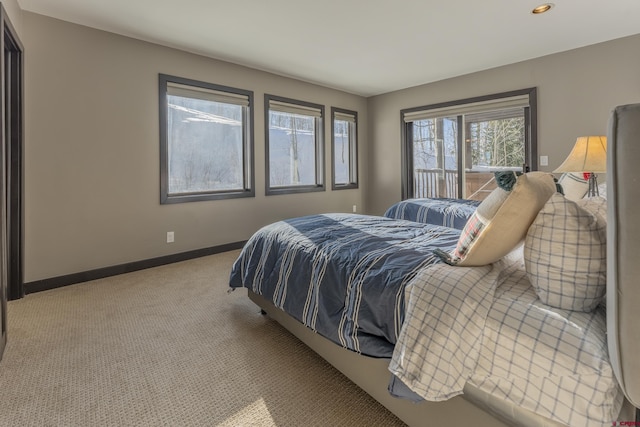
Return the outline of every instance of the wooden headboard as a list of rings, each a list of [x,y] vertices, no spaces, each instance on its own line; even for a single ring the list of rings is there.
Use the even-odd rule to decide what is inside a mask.
[[[609,352],[612,365],[619,383],[629,401],[636,407],[640,407],[640,103],[616,107],[610,117],[607,135],[607,195],[608,205],[607,238],[607,322]]]

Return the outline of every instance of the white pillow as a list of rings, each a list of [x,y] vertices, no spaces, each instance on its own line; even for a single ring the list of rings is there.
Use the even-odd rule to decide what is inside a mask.
[[[593,196],[596,197],[600,197],[606,199],[607,197],[607,187],[606,183],[602,183],[597,186],[598,192],[598,196]],[[588,193],[586,193],[583,198],[586,199],[590,197]]]
[[[562,174],[558,180],[558,184],[562,187],[563,193],[567,199],[574,200],[582,199],[587,193],[589,186],[589,181],[584,178],[584,172],[575,173],[571,172]]]
[[[555,193],[541,210],[528,231],[524,246],[524,257],[526,273],[538,296],[544,304],[563,309],[579,311],[592,311],[605,297],[606,285],[606,201],[600,198],[574,202],[559,193]],[[601,213],[604,205],[604,217]]]

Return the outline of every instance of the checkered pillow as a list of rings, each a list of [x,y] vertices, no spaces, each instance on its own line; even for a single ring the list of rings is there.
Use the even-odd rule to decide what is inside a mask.
[[[591,213],[597,216],[599,220],[603,221],[606,225],[607,213],[607,202],[606,197],[598,196],[594,197],[586,198],[576,201],[578,205]]]
[[[511,191],[507,191],[501,188],[495,189],[478,207],[463,229],[455,250],[449,254],[442,252],[436,252],[444,261],[452,265],[467,266],[478,266],[490,264],[498,260],[513,250],[524,238],[530,225],[539,211],[556,189],[553,177],[549,174],[541,172],[531,172],[518,177]]]
[[[592,311],[604,298],[606,287],[606,216],[594,212],[602,211],[602,201],[591,201],[588,209],[582,207],[585,203],[571,201],[558,192],[552,196],[539,213],[527,233],[524,248],[524,258],[527,275],[541,301],[545,304],[562,309],[581,311]],[[600,207],[592,212],[593,207]]]

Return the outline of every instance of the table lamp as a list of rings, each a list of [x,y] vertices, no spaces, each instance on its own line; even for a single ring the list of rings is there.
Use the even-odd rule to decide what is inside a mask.
[[[554,172],[558,173],[571,172],[585,172],[589,173],[589,188],[587,193],[589,197],[599,196],[599,193],[596,172],[606,173],[606,148],[607,144],[605,136],[585,136],[583,137],[578,137],[574,146],[568,157],[565,160]]]

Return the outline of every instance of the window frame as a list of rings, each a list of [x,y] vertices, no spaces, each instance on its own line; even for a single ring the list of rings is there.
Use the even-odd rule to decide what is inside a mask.
[[[332,185],[332,190],[356,189],[359,187],[358,172],[358,112],[331,106],[331,163]],[[335,142],[335,129],[336,113],[351,116],[353,116],[354,122],[350,127],[348,147],[350,156],[349,175],[349,183],[345,184],[336,184],[335,151],[336,147]]]
[[[275,195],[325,191],[324,154],[324,125],[325,109],[324,105],[268,94],[264,94],[264,101],[265,127],[265,192],[266,196]],[[319,110],[320,114],[314,121],[315,143],[315,179],[316,183],[311,185],[300,185],[272,187],[270,180],[271,176],[270,153],[270,124],[271,100],[280,103],[289,104],[294,108],[297,106],[304,108]]]
[[[226,86],[185,78],[164,74],[159,74],[160,162],[160,204],[169,204],[251,197],[255,197],[255,171],[254,132],[253,91]],[[243,112],[243,180],[244,184],[242,190],[229,190],[197,191],[186,193],[169,194],[169,167],[168,163],[169,151],[168,118],[168,97],[167,92],[169,83],[172,83],[219,92],[226,92],[230,94],[246,96],[248,100],[248,105]]]
[[[481,104],[499,100],[524,96],[528,96],[528,107],[524,107],[525,129],[525,158],[529,162],[523,166],[529,171],[538,171],[537,132],[537,87],[522,89],[451,101],[400,110],[401,134],[401,196],[403,200],[413,197],[414,192],[413,173],[414,166],[413,161],[412,140],[411,122],[407,123],[405,119],[405,114],[458,107],[462,108],[468,104]],[[462,152],[463,146],[462,135],[458,134],[458,153]],[[462,187],[464,174],[458,173],[458,193]],[[460,169],[461,156],[458,158],[458,169]]]

